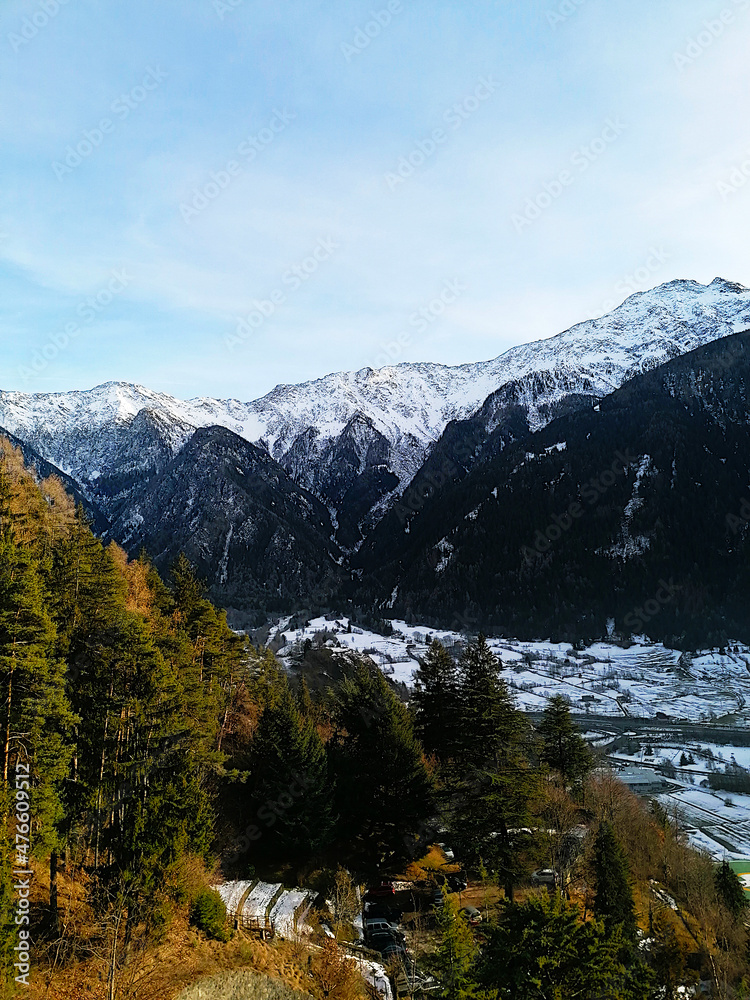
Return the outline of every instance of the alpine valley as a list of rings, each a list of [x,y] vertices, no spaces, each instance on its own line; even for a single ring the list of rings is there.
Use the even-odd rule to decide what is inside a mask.
[[[490,361],[450,367],[421,362],[335,374],[297,386],[280,385],[255,402],[201,398],[185,401],[120,381],[62,395],[0,392],[0,426],[42,476],[56,471],[89,511],[96,529],[135,555],[144,547],[162,571],[183,551],[237,625],[260,624],[292,609],[344,609],[438,625],[458,618],[500,633],[531,637],[554,633],[568,639],[644,633],[676,643],[750,637],[750,398],[750,288],[717,278],[709,285],[677,280],[632,296],[614,311],[545,340],[516,347]]]

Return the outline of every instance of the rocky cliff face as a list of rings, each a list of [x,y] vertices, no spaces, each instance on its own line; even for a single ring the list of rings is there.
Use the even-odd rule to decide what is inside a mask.
[[[473,445],[471,466],[460,475],[436,476],[423,502],[401,507],[381,522],[359,554],[359,599],[402,617],[412,615],[433,624],[455,621],[520,636],[602,637],[610,628],[621,635],[647,634],[671,643],[723,644],[727,636],[750,637],[750,332],[700,348],[636,378],[600,401],[554,419],[537,432],[515,434],[505,422],[484,439],[469,421],[463,439]],[[456,455],[462,427],[455,424],[450,445]]]
[[[188,497],[190,443],[205,445],[200,429],[221,427],[256,450],[237,454],[237,475],[253,473],[262,453],[308,503],[315,500],[331,524],[323,530],[326,553],[367,564],[386,536],[397,539],[399,531],[427,507],[427,499],[449,480],[456,485],[481,464],[563,414],[586,409],[634,376],[750,326],[750,289],[718,278],[709,285],[678,280],[630,297],[612,313],[576,326],[552,338],[514,348],[490,361],[450,367],[420,363],[334,374],[296,386],[278,386],[261,399],[249,402],[203,398],[185,401],[138,386],[112,382],[87,392],[27,395],[15,392],[0,392],[0,425],[70,477],[82,496],[108,516],[114,535],[131,547],[144,543],[166,553],[169,519],[159,508],[154,491],[168,470],[180,468],[180,486],[167,508],[179,522],[179,496]],[[223,574],[225,537],[209,533],[195,549],[215,586],[233,587],[233,559]],[[201,473],[221,493],[220,476],[235,474],[211,447],[202,458]],[[319,572],[327,574],[329,557],[319,558]],[[235,518],[229,551],[241,531]],[[199,506],[209,519],[213,508],[207,501]],[[193,516],[195,539],[202,530]]]
[[[197,429],[183,449],[160,470],[142,481],[111,508],[112,524],[109,533],[135,555],[144,545],[160,569],[166,570],[180,551],[185,553],[224,604],[240,608],[252,607],[260,617],[302,606],[317,598],[318,603],[338,587],[341,574],[338,549],[332,540],[332,524],[328,510],[317,498],[297,485],[269,455],[223,427]]]

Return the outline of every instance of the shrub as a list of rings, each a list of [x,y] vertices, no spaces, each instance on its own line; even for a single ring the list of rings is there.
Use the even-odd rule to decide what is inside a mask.
[[[193,905],[191,913],[191,922],[209,937],[221,941],[229,941],[229,936],[226,926],[226,907],[218,892],[211,890],[204,890],[197,897]]]

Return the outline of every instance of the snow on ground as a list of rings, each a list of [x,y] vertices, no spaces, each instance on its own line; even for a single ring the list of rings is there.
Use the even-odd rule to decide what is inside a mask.
[[[592,718],[588,737],[594,745],[607,746],[616,736],[632,737],[633,745],[607,751],[614,764],[673,765],[676,773],[667,772],[673,789],[658,796],[665,806],[679,810],[691,842],[717,860],[750,858],[750,796],[701,788],[710,773],[731,770],[734,765],[750,770],[750,748],[717,744],[716,722],[741,729],[750,728],[750,648],[734,641],[724,650],[708,650],[693,654],[673,650],[642,638],[627,648],[603,641],[575,651],[569,644],[490,637],[489,644],[505,665],[504,674],[519,707],[527,711],[542,711],[555,693],[569,697],[572,712]],[[282,645],[277,654],[282,664],[290,665],[302,655],[305,640],[335,651],[366,653],[392,680],[411,686],[415,672],[434,638],[458,656],[467,639],[458,632],[391,620],[392,634],[385,636],[359,626],[345,617],[318,617],[295,629],[291,627],[294,618],[283,619],[273,631]],[[706,740],[659,727],[659,719],[707,724]],[[614,725],[608,733],[592,717],[632,718],[638,728],[624,733]],[[646,729],[636,719],[655,720]]]
[[[659,712],[674,719],[704,722],[729,717],[738,724],[750,726],[750,648],[733,642],[725,652],[709,651],[688,655],[642,639],[627,648],[601,641],[581,650],[573,650],[569,643],[492,638],[487,641],[506,666],[505,676],[520,708],[531,711],[542,711],[551,695],[562,694],[570,699],[572,712],[584,714],[655,718]],[[387,636],[359,627],[345,617],[331,619],[320,617],[307,622],[303,628],[291,629],[289,617],[279,622],[275,631],[284,643],[278,654],[283,664],[299,654],[306,639],[336,649],[366,653],[392,680],[411,686],[414,673],[433,638],[441,641],[448,649],[458,653],[466,638],[454,631],[409,624],[396,619],[390,622],[394,634]]]
[[[686,832],[693,845],[706,851],[716,860],[750,858],[750,795],[705,789],[680,782],[681,786],[656,797],[669,810],[676,809],[680,815]]]
[[[307,890],[297,889],[285,890],[281,883],[266,883],[262,881],[233,881],[214,886],[225,903],[228,915],[233,918],[241,916],[242,920],[248,922],[258,920],[263,926],[267,919],[273,924],[277,933],[282,937],[291,938],[301,934],[311,933],[311,928],[304,921],[315,894]]]
[[[375,990],[384,1000],[393,1000],[393,992],[387,971],[384,966],[357,953],[349,953],[350,959],[356,963],[361,975]]]
[[[750,746],[738,746],[705,742],[692,739],[675,740],[673,733],[658,738],[658,745],[654,745],[654,733],[650,733],[636,741],[639,747],[629,751],[620,749],[609,753],[610,758],[629,765],[638,763],[655,764],[671,763],[678,768],[679,775],[705,778],[709,773],[730,771],[735,765],[741,769],[750,770]],[[611,735],[605,736],[598,733],[591,735],[590,741],[593,745],[611,740]],[[646,748],[650,743],[653,753],[648,753]]]

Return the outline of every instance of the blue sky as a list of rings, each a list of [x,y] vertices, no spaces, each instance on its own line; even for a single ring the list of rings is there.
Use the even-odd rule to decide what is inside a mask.
[[[718,275],[750,285],[747,237],[750,203],[750,65],[750,0],[481,0],[471,3],[413,0],[250,0],[5,0],[0,17],[1,157],[0,161],[0,330],[3,363],[0,388],[39,392],[86,388],[111,379],[133,381],[178,395],[255,398],[275,386],[388,361],[433,361],[452,364],[493,357],[515,344],[554,334],[621,301],[629,292],[681,276],[708,282]]]

